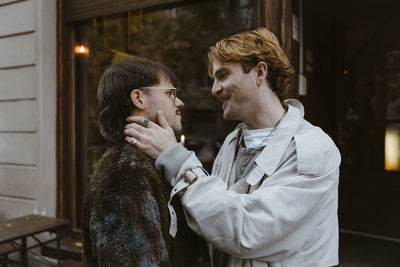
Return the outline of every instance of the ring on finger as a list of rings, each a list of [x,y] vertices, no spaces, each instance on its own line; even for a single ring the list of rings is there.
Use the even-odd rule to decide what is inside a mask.
[[[149,121],[148,119],[144,119],[143,123],[144,127],[148,127]]]
[[[138,141],[139,140],[135,139],[134,140],[132,144],[134,146]]]

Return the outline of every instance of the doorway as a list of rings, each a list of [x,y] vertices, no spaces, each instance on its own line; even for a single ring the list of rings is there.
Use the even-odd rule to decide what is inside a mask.
[[[339,221],[341,230],[362,234],[370,234],[385,238],[394,238],[400,240],[400,166],[400,37],[399,33],[400,23],[400,2],[391,0],[377,1],[370,0],[364,1],[321,1],[303,1],[304,27],[304,73],[307,79],[307,94],[299,97],[306,109],[306,119],[319,126],[333,138],[341,152],[342,159],[339,192]]]

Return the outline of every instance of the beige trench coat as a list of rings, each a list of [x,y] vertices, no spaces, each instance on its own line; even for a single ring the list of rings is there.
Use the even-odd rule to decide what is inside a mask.
[[[255,160],[256,165],[249,175],[236,183],[234,160],[238,137],[238,129],[232,132],[226,139],[214,163],[211,176],[201,170],[199,179],[191,185],[181,178],[184,171],[201,165],[195,155],[178,144],[165,151],[156,161],[157,167],[164,170],[167,178],[174,187],[171,194],[171,198],[181,190],[181,201],[185,209],[188,225],[212,245],[230,254],[228,261],[228,267],[245,267],[317,266],[324,267],[338,264],[338,224],[337,213],[340,154],[332,139],[319,128],[312,125],[303,119],[304,113],[303,105],[296,100],[287,100],[289,110],[265,148]],[[173,210],[169,205],[170,211],[172,232],[176,230]]]

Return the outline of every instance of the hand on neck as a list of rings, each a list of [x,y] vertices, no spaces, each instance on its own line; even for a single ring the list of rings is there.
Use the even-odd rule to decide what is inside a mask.
[[[148,119],[153,122],[157,120],[155,120],[155,115],[152,116],[147,110],[141,110],[135,109],[131,112],[131,116],[141,116]]]

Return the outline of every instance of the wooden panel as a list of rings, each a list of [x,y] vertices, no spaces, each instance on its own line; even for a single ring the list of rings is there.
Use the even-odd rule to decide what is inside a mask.
[[[38,165],[37,188],[37,209],[42,214],[55,215],[56,199],[56,167],[57,163],[56,154],[56,100],[57,60],[56,56],[57,46],[57,36],[56,25],[57,19],[56,0],[42,0],[36,2],[38,11],[38,32],[40,32],[38,43],[40,44],[38,51],[40,62],[37,66],[37,70],[39,83],[38,90],[38,114],[39,119],[38,130],[38,139],[40,156]]]
[[[74,114],[73,110],[74,106],[74,85],[73,87],[74,75],[73,67],[74,57],[73,51],[74,43],[74,29],[72,24],[64,24],[64,0],[58,0],[57,3],[58,22],[57,49],[58,68],[57,69],[57,158],[57,216],[74,221],[75,200],[71,196],[75,195],[75,188],[74,136],[68,133],[74,132]]]
[[[36,165],[37,163],[38,148],[37,141],[37,134],[10,133],[0,133],[0,162],[2,163],[21,164]]]
[[[261,14],[263,14],[263,22],[262,20],[263,26],[264,26],[274,33],[277,37],[279,40],[281,35],[280,28],[280,4],[279,6],[280,1],[276,0],[262,0],[262,4],[260,8],[261,10]]]
[[[0,131],[37,131],[37,102],[34,100],[23,100],[19,101],[0,101]]]
[[[291,0],[282,0],[281,3],[281,35],[280,33],[281,39],[281,45],[284,51],[288,56],[290,61],[291,59],[291,51],[292,29],[292,23],[291,18],[292,20]]]
[[[35,66],[30,66],[28,67],[19,68],[11,69],[0,69],[0,100],[18,99],[25,98],[36,98],[37,94],[37,75]]]
[[[0,36],[15,34],[31,31],[35,30],[35,14],[36,14],[34,5],[33,1],[25,1],[0,7]]]
[[[31,200],[27,200],[15,198],[12,198],[0,196],[0,221],[4,221],[4,220],[31,214],[35,211],[36,202]]]
[[[23,166],[1,165],[0,163],[0,195],[19,197],[35,199],[36,197],[36,181],[37,171],[36,167]]]
[[[157,6],[179,2],[186,2],[181,0],[116,0],[112,1],[108,0],[68,0],[70,1],[63,1],[66,6],[66,15],[67,21],[74,21],[86,19],[94,17],[108,15],[127,11],[132,10]],[[187,3],[191,1],[186,0]]]
[[[5,38],[0,38],[0,68],[34,64],[36,60],[37,43],[36,42],[36,35],[32,33],[32,34],[21,35]]]

